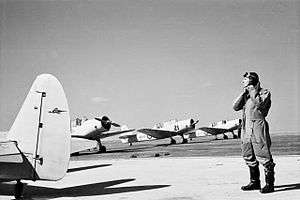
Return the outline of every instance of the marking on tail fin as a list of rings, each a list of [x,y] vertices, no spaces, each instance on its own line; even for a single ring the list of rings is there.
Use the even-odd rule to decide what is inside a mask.
[[[52,110],[48,111],[48,113],[59,114],[61,114],[63,112],[68,112],[65,110],[61,110],[56,107],[57,108],[55,108]]]

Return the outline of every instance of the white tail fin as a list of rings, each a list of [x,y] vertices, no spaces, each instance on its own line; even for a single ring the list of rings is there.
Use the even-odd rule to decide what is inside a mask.
[[[62,178],[66,173],[68,166],[70,154],[70,120],[68,104],[64,91],[59,81],[53,76],[49,74],[42,74],[37,77],[32,86],[11,128],[8,135],[8,140],[16,141],[19,149],[27,158],[32,165],[37,177],[33,178],[34,179],[57,180]]]

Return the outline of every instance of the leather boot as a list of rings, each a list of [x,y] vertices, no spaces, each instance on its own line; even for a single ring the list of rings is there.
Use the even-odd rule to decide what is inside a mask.
[[[241,190],[246,191],[253,190],[257,190],[261,189],[260,180],[259,178],[260,176],[259,166],[258,165],[254,167],[249,167],[250,175],[250,183],[247,185],[241,187]]]
[[[269,193],[274,192],[274,184],[275,180],[274,173],[274,167],[273,165],[267,168],[265,168],[265,177],[266,185],[259,191],[262,193]]]

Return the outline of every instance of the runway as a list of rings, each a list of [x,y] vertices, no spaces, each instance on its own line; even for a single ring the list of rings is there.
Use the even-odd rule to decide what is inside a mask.
[[[109,141],[103,140],[102,144],[107,147],[107,153],[101,154],[97,154],[87,151],[82,153],[78,156],[71,157],[71,160],[83,160],[106,159],[122,159],[145,158],[149,158],[158,156],[161,157],[195,157],[212,156],[210,157],[219,156],[241,156],[240,139],[231,139],[225,140],[221,139],[215,140],[215,136],[209,136],[207,137],[199,137],[192,140],[185,144],[181,144],[181,137],[175,137],[177,144],[173,145],[170,145],[170,139],[159,140],[147,142],[134,143],[131,147],[127,144],[123,144],[119,141]],[[271,134],[272,140],[272,145],[271,150],[273,155],[300,155],[300,133],[281,133],[277,134]],[[228,137],[232,137],[230,133]]]
[[[275,193],[261,194],[257,191],[242,192],[240,186],[249,182],[248,170],[240,156],[231,153],[236,151],[239,145],[239,140],[221,140],[204,142],[196,141],[190,144],[180,145],[166,145],[168,141],[147,144],[141,143],[135,146],[131,152],[128,147],[121,148],[116,146],[106,154],[92,154],[88,153],[77,157],[72,157],[67,175],[62,180],[55,182],[39,181],[35,182],[29,181],[24,193],[24,199],[103,199],[117,200],[132,199],[167,200],[231,199],[295,199],[300,196],[300,160],[298,136],[285,138],[286,135],[273,140],[276,169]],[[13,183],[0,183],[0,199],[13,199]],[[184,156],[183,151],[186,151],[188,156]],[[213,157],[208,152],[215,152]],[[132,158],[133,153],[138,155]],[[262,176],[262,185],[265,180]],[[207,153],[200,154],[202,150]],[[264,169],[260,168],[262,175]],[[285,151],[280,150],[285,147]]]

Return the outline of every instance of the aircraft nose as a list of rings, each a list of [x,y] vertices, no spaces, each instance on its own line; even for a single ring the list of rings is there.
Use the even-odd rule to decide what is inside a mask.
[[[193,123],[194,125],[194,120],[192,118],[190,121],[191,126]]]

